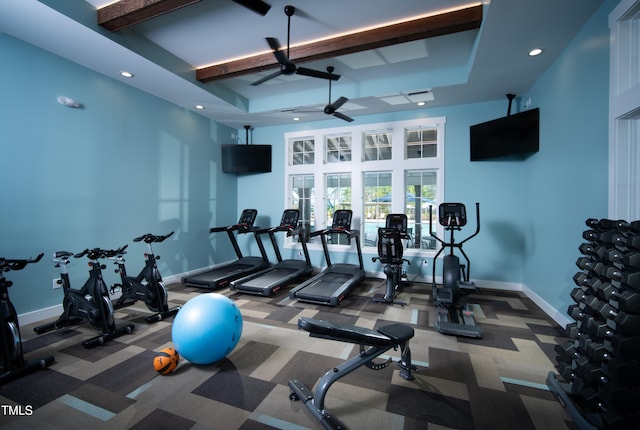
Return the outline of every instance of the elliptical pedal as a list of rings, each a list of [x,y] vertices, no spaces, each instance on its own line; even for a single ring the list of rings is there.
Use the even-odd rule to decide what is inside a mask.
[[[438,321],[435,323],[435,327],[438,332],[451,335],[468,337],[477,338],[482,338],[483,334],[482,328],[476,325],[465,324],[461,323],[455,323],[447,321]]]

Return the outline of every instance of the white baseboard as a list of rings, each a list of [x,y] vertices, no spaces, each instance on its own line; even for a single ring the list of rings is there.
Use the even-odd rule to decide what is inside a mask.
[[[25,325],[42,321],[52,318],[58,317],[62,314],[63,310],[62,304],[34,311],[21,314],[18,316],[18,320],[20,327]]]
[[[523,291],[527,296],[530,299],[546,313],[550,317],[564,329],[568,323],[575,322],[565,314],[557,310],[550,305],[534,292],[528,288],[524,286]]]

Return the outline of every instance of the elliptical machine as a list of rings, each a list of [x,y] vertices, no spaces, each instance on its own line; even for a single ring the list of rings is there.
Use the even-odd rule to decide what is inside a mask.
[[[54,253],[53,261],[56,267],[60,269],[60,278],[59,282],[63,288],[64,294],[62,315],[55,321],[34,328],[35,333],[40,334],[84,321],[88,321],[95,330],[101,334],[82,342],[83,347],[92,348],[129,333],[133,331],[134,325],[130,323],[120,327],[116,327],[114,316],[114,310],[101,270],[107,267],[100,263],[99,259],[112,257],[122,250],[106,250],[98,248],[90,249],[86,249],[80,253],[74,255],[66,251],[58,251]],[[80,290],[71,288],[69,277],[66,267],[72,255],[76,258],[88,257],[90,270],[88,279]]]
[[[384,272],[386,276],[386,288],[384,294],[379,293],[374,295],[373,301],[380,303],[406,305],[406,302],[395,299],[400,287],[405,286],[409,286],[410,282],[402,268],[404,262],[410,265],[409,260],[403,258],[403,246],[402,241],[410,238],[407,232],[407,228],[408,222],[406,214],[389,214],[386,218],[386,224],[384,228],[379,228],[377,245],[378,249],[378,257],[372,257],[373,262],[379,260],[384,265]]]
[[[117,267],[115,272],[120,274],[121,284],[114,284],[111,288],[112,295],[119,288],[122,294],[114,304],[115,310],[130,305],[141,299],[154,314],[145,318],[145,322],[152,323],[157,322],[173,316],[180,310],[179,306],[169,308],[167,291],[157,266],[156,261],[161,257],[153,254],[152,243],[160,243],[172,236],[174,232],[164,235],[157,235],[147,234],[133,239],[134,242],[144,241],[149,249],[145,254],[145,266],[136,277],[128,276],[126,271],[124,255],[126,251],[126,245],[118,250],[116,255],[108,258],[113,260]]]
[[[9,297],[8,288],[13,285],[13,281],[7,280],[4,276],[4,272],[8,272],[14,270],[21,270],[25,268],[27,264],[39,262],[43,255],[41,252],[35,259],[10,259],[0,258],[0,352],[2,360],[1,364],[2,366],[0,374],[0,385],[17,378],[37,369],[46,367],[54,361],[54,357],[50,355],[37,359],[26,361],[23,354],[22,343],[19,327],[17,312]]]
[[[439,207],[439,222],[450,234],[449,242],[446,242],[435,235],[432,229],[432,206],[429,207],[429,228],[431,235],[442,245],[433,260],[432,285],[434,303],[438,310],[438,319],[435,324],[435,328],[442,334],[480,338],[484,335],[482,329],[476,325],[473,316],[473,308],[468,302],[468,294],[478,291],[475,283],[469,280],[470,268],[470,260],[462,248],[463,244],[478,234],[480,230],[480,220],[479,203],[476,203],[476,231],[465,239],[456,243],[454,237],[454,231],[460,231],[467,223],[466,207],[461,203],[442,203]],[[443,257],[442,286],[437,288],[436,281],[436,262],[439,255],[447,249],[450,251]],[[467,263],[462,265],[458,256],[454,254],[454,249],[458,249]]]

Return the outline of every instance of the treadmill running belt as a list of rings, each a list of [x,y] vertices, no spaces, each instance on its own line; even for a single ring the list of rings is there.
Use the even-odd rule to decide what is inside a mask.
[[[275,268],[263,274],[252,279],[246,281],[241,284],[243,288],[252,289],[257,289],[261,290],[275,283],[282,282],[282,280],[286,278],[292,274],[298,272],[298,270],[291,268]]]
[[[337,290],[347,281],[353,278],[353,276],[349,274],[335,273],[327,273],[314,283],[309,285],[305,288],[297,292],[297,297],[302,299],[326,301],[327,297],[331,297],[333,293]]]
[[[192,282],[200,282],[212,280],[217,279],[224,277],[230,277],[234,275],[243,273],[243,272],[252,267],[251,265],[238,263],[232,263],[234,264],[217,269],[197,275],[192,276],[188,280]]]

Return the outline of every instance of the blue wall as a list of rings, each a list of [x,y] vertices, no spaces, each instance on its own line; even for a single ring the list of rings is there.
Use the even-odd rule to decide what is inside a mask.
[[[554,308],[564,314],[571,301],[569,293],[575,286],[571,277],[579,270],[574,263],[579,256],[578,247],[582,241],[582,232],[587,229],[584,222],[588,218],[606,218],[608,211],[608,116],[609,92],[609,38],[608,15],[618,2],[608,0],[587,23],[561,56],[541,78],[527,96],[541,106],[541,152],[527,164],[524,206],[527,214],[524,283]]]
[[[9,293],[19,313],[62,304],[62,290],[52,290],[52,279],[58,275],[50,261],[55,250],[76,252],[95,247],[112,248],[129,243],[128,268],[131,275],[142,268],[144,244],[131,242],[133,238],[146,233],[162,234],[175,231],[175,236],[154,248],[161,257],[160,271],[166,277],[232,258],[226,235],[218,245],[210,240],[210,225],[235,223],[237,219],[236,177],[222,174],[218,165],[220,142],[228,142],[234,130],[75,64],[1,33],[0,50],[4,55],[0,72],[0,88],[5,100],[0,106],[2,165],[0,172],[2,215],[0,226],[0,258],[26,258],[45,252],[41,262],[20,272],[10,272],[7,277],[15,282]],[[73,285],[79,288],[87,275],[86,260],[73,259],[69,267]],[[68,96],[83,103],[80,109],[67,108],[56,101],[58,96]],[[117,281],[110,264],[105,273],[111,283]]]

